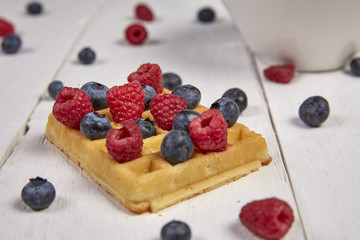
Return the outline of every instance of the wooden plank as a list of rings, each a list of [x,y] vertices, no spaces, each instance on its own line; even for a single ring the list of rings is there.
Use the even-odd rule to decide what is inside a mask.
[[[358,173],[360,168],[359,159],[360,132],[359,125],[360,114],[358,104],[360,100],[360,82],[358,77],[354,77],[342,70],[329,72],[315,73],[297,73],[290,84],[277,84],[264,79],[262,72],[266,65],[258,60],[259,71],[268,97],[268,101],[283,151],[303,220],[309,239],[356,239],[360,224],[358,220],[360,216],[360,210],[358,202],[360,190],[359,184],[360,178]],[[298,110],[303,101],[309,97],[316,95],[324,96],[328,101],[330,106],[330,117],[318,128],[310,128],[301,121],[298,114]]]
[[[231,87],[240,87],[247,93],[249,100],[248,108],[243,112],[239,120],[253,130],[262,134],[268,142],[269,151],[273,161],[270,165],[240,180],[164,210],[157,214],[134,215],[128,212],[103,191],[68,159],[44,139],[45,125],[53,103],[49,98],[42,99],[32,115],[29,124],[29,130],[13,153],[0,170],[0,190],[4,197],[0,198],[0,230],[4,239],[38,239],[39,237],[55,239],[102,239],[106,238],[137,239],[158,239],[161,227],[175,218],[189,223],[193,233],[193,239],[251,239],[255,238],[239,222],[238,215],[242,206],[250,201],[275,196],[289,202],[295,212],[295,222],[285,239],[305,239],[301,222],[287,174],[285,170],[262,90],[248,54],[221,1],[190,1],[186,2],[170,1],[152,1],[151,5],[157,14],[157,20],[151,23],[145,23],[150,33],[150,40],[143,46],[131,46],[124,41],[123,34],[124,28],[133,21],[132,9],[135,2],[111,0],[107,2],[94,18],[73,47],[62,68],[53,77],[62,80],[67,86],[78,87],[89,81],[97,81],[110,86],[124,84],[128,75],[144,62],[158,63],[164,72],[171,71],[178,73],[182,78],[184,83],[194,84],[202,91],[202,104],[208,106],[222,95],[224,91]],[[52,206],[44,211],[38,212],[29,211],[20,200],[20,192],[28,179],[38,176],[46,178],[54,184],[57,190],[57,196]],[[211,24],[201,24],[196,21],[196,12],[203,5],[212,5],[217,12],[218,20]],[[97,52],[98,58],[92,66],[83,66],[77,62],[77,53],[83,46],[90,46]]]
[[[74,2],[69,0],[63,1],[52,1],[43,3],[44,10],[43,14],[36,16],[26,15],[25,8],[27,1],[1,1],[0,6],[2,10],[1,16],[14,24],[16,33],[22,38],[22,47],[18,53],[10,55],[0,52],[0,63],[1,81],[6,90],[0,94],[0,107],[3,111],[3,115],[2,119],[7,121],[2,123],[7,126],[0,129],[1,138],[0,139],[0,167],[26,130],[26,125],[29,117],[34,107],[43,93],[47,85],[51,82],[78,36],[84,28],[90,18],[103,3],[99,0],[95,0],[87,1],[83,0]]]

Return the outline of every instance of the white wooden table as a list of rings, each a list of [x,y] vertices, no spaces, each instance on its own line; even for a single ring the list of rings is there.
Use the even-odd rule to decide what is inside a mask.
[[[0,108],[2,112],[0,134],[0,239],[159,239],[160,227],[174,219],[183,220],[190,225],[194,240],[217,239],[257,239],[240,224],[238,217],[241,207],[249,201],[275,196],[287,201],[293,208],[296,220],[285,239],[359,239],[360,221],[360,208],[358,202],[360,195],[360,127],[360,115],[358,105],[360,101],[360,79],[341,70],[327,73],[297,73],[291,84],[277,84],[264,79],[262,72],[266,66],[255,58],[246,48],[228,13],[220,0],[176,1],[147,1],[156,14],[156,21],[144,23],[149,33],[149,40],[143,46],[130,46],[124,39],[123,32],[126,26],[135,21],[133,11],[136,1],[98,0],[80,0],[44,1],[44,14],[37,16],[30,16],[25,13],[25,1],[0,0],[0,16],[12,21],[23,41],[22,51],[13,55],[0,54],[0,80],[2,87],[0,98]],[[238,87],[244,90],[248,97],[248,107],[241,115],[238,121],[264,136],[273,160],[270,165],[237,181],[164,210],[157,214],[148,213],[137,215],[130,213],[114,200],[68,159],[44,139],[45,125],[53,104],[47,93],[47,86],[53,80],[57,79],[72,87],[80,87],[88,81],[96,81],[109,86],[125,84],[127,75],[144,62],[158,63],[164,72],[175,72],[182,77],[183,83],[195,84],[202,92],[201,104],[208,106],[222,95],[227,88]],[[48,209],[38,212],[31,211],[21,201],[20,192],[29,179],[38,176],[46,178],[55,185],[57,193],[55,201]],[[298,118],[298,108],[305,99],[314,95],[321,95],[330,102],[330,118],[319,128],[309,128]],[[88,67],[77,62],[77,51],[86,46],[92,47],[97,53],[96,62]],[[196,21],[197,11],[204,6],[211,6],[216,10],[217,20],[210,24],[202,24]]]

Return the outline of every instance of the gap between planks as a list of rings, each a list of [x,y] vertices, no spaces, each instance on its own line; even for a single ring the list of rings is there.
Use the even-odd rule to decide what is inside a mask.
[[[280,140],[272,115],[268,100],[262,79],[260,75],[260,71],[258,67],[255,54],[248,48],[250,47],[246,47],[254,72],[255,75],[260,85],[266,105],[271,124],[272,128],[274,132],[275,136],[279,149],[280,154],[286,173],[291,189],[294,200],[296,205],[297,211],[299,215],[300,221],[305,239],[308,239],[307,235],[303,222],[300,210],[296,196],[293,186],[289,171],[286,163],[285,158]]]
[[[13,138],[10,144],[6,149],[3,154],[0,158],[0,172],[2,167],[6,162],[20,142],[22,137],[26,135],[26,134],[29,129],[28,123],[31,121],[31,117],[39,104],[47,94],[48,90],[46,86],[43,92],[35,103],[26,119],[17,132]],[[100,0],[87,21],[79,32],[73,43],[70,47],[67,53],[62,61],[55,71],[51,79],[48,84],[49,84],[56,79],[59,73],[63,68],[66,63],[69,59],[72,53],[75,49],[81,38],[88,29],[90,24],[95,18],[108,0]]]

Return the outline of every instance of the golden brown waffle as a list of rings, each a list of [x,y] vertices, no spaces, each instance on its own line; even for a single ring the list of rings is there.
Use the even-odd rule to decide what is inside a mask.
[[[105,144],[106,139],[94,140],[88,139],[78,130],[67,127],[56,120],[54,116],[50,114],[46,128],[45,137],[61,150],[90,176],[96,182],[132,212],[141,213],[148,211],[155,212],[177,203],[226,184],[259,169],[263,165],[269,164],[271,160],[268,151],[266,142],[261,135],[249,130],[246,126],[238,123],[228,129],[228,146],[226,151],[203,154],[195,149],[193,156],[190,160],[176,165],[172,165],[163,159],[160,150],[161,142],[167,132],[158,128],[156,136],[145,139],[142,153],[142,157],[126,163],[118,163],[108,154]],[[98,112],[106,115],[112,121],[110,110],[106,109]],[[148,110],[143,113],[143,118],[153,118]],[[208,108],[199,105],[195,110],[201,112]]]

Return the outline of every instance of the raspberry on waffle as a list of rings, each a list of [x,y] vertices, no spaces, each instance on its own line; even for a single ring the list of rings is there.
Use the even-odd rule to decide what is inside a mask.
[[[153,87],[156,92],[156,93],[160,94],[163,90],[162,77],[162,73],[161,69],[158,64],[145,63],[140,66],[135,72],[131,73],[128,77],[128,82],[132,82],[136,80],[137,80],[142,84],[147,85]]]
[[[135,213],[152,212],[157,212],[165,208],[236,180],[272,162],[268,152],[266,141],[261,135],[249,130],[246,126],[238,123],[228,129],[227,136],[228,145],[225,151],[203,153],[195,148],[192,158],[184,162],[173,165],[162,157],[160,149],[162,141],[168,131],[161,129],[156,124],[157,132],[155,136],[144,139],[141,156],[131,161],[120,163],[109,154],[106,145],[106,139],[91,140],[84,136],[79,130],[67,127],[57,120],[51,113],[46,127],[45,137],[68,156],[105,190],[113,196],[129,210]],[[142,113],[142,118],[155,120],[149,110]],[[104,114],[113,121],[109,108],[99,111],[99,114]],[[193,109],[201,113],[208,109],[200,105]]]

